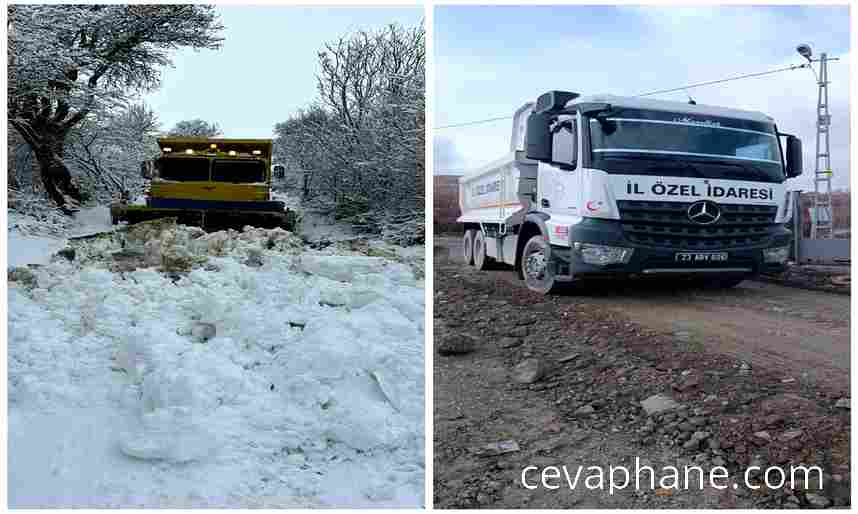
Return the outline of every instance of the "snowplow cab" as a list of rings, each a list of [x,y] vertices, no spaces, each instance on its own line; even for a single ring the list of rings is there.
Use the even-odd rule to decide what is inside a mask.
[[[114,222],[126,221],[132,223],[166,217],[178,217],[179,223],[200,226],[207,230],[238,229],[248,225],[266,228],[283,227],[292,230],[295,216],[289,212],[284,203],[271,199],[271,171],[272,141],[268,139],[175,138],[161,138],[157,140],[161,155],[149,165],[143,164],[144,176],[151,180],[144,205],[129,205],[121,200],[110,207]]]
[[[162,153],[155,163],[155,171],[147,204],[154,207],[165,206],[164,199],[172,206],[177,203],[171,200],[186,199],[197,201],[255,202],[270,200],[270,162],[272,147],[272,140],[239,140],[196,138],[163,138],[157,140]]]

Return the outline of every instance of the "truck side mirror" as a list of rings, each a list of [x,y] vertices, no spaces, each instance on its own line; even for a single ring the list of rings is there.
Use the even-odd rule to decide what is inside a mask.
[[[801,140],[794,136],[788,134],[786,142],[786,168],[785,173],[788,178],[792,178],[797,177],[802,174],[802,169],[803,165],[802,160],[802,145]]]
[[[526,158],[541,161],[552,161],[552,142],[553,136],[550,130],[550,116],[545,114],[531,113],[527,120],[526,135]]]
[[[155,176],[155,160],[146,160],[141,163],[141,176],[145,179],[152,180]]]
[[[577,145],[576,122],[573,118],[558,123],[552,130],[552,162],[564,165],[574,168],[577,163]]]

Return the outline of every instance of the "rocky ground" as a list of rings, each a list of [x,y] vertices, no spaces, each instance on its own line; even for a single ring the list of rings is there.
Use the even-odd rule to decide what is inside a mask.
[[[813,290],[818,290],[842,294],[850,295],[851,278],[849,265],[808,265],[790,264],[783,273],[762,277],[766,280],[786,285]]]
[[[777,362],[741,359],[709,339],[696,337],[693,326],[686,332],[666,331],[646,317],[609,307],[617,299],[579,295],[537,296],[509,279],[508,272],[478,272],[456,261],[443,243],[435,249],[434,464],[434,501],[437,508],[783,508],[847,506],[850,500],[848,372],[829,381],[780,366]],[[635,457],[650,467],[697,465],[706,470],[724,465],[730,472],[730,487],[720,490],[707,485],[686,490],[647,486],[621,490],[570,488],[527,490],[521,483],[522,468],[566,465],[572,474],[578,466],[626,466],[634,470]],[[799,464],[825,469],[823,488],[748,489],[742,477],[746,467]],[[817,322],[820,330],[841,330],[844,326],[829,321]],[[845,323],[848,338],[848,302]],[[752,486],[761,477],[753,473]]]

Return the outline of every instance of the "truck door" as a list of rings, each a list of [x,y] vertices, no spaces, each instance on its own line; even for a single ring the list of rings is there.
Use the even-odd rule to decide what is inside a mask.
[[[552,163],[540,162],[537,181],[538,193],[537,203],[541,211],[560,214],[578,214],[578,197],[580,190],[579,154],[580,140],[577,116],[562,115],[552,127],[553,138],[552,147]]]

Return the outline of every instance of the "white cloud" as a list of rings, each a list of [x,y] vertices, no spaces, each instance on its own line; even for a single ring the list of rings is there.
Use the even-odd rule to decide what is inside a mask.
[[[434,138],[433,159],[435,174],[459,174],[464,169],[465,161],[453,142],[449,138],[442,136],[437,136]]]
[[[500,46],[493,55],[468,53],[468,38],[481,36],[443,32],[456,40],[448,43],[459,50],[436,57],[435,124],[440,125],[511,114],[520,104],[549,89],[564,89],[586,93],[634,94],[783,67],[804,62],[794,51],[795,44],[808,41],[818,52],[825,48],[842,59],[830,65],[831,150],[834,188],[849,187],[849,93],[848,58],[848,20],[842,8],[734,7],[625,7],[623,21],[603,28],[569,27],[567,36],[545,36],[553,32],[533,27],[522,7],[521,31],[509,39],[526,39],[529,48],[545,48],[522,57]],[[805,174],[792,182],[791,187],[813,190],[817,85],[810,70],[801,69],[688,90],[698,103],[761,111],[773,117],[781,131],[798,135],[804,143]],[[510,120],[477,126],[436,131],[461,157],[467,167],[477,166],[500,156],[508,148]],[[659,98],[686,101],[685,92],[655,96]],[[584,13],[585,6],[568,6],[563,8]]]

